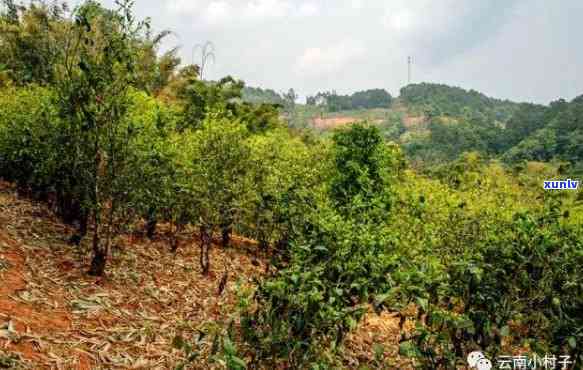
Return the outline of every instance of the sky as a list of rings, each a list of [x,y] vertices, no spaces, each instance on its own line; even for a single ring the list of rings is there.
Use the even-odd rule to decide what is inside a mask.
[[[136,0],[135,12],[142,17],[151,17],[154,30],[170,30],[174,33],[164,41],[164,49],[180,45],[180,53],[185,63],[200,62],[200,48],[193,53],[194,45],[211,41],[215,48],[215,61],[206,67],[205,79],[215,79],[228,75],[243,79],[247,85],[273,89],[280,92],[293,88],[302,97],[321,91],[335,90],[342,94],[372,88],[384,88],[396,97],[400,88],[407,84],[407,57],[412,56],[412,82],[434,82],[474,89],[491,96],[519,101],[546,103],[559,98],[571,99],[583,93],[583,49],[580,38],[583,33],[583,1],[579,0]],[[103,5],[110,6],[114,0],[103,0]]]

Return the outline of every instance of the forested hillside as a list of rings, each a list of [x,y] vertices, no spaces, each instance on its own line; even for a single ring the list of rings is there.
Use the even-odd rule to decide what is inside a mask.
[[[392,99],[391,95],[384,89],[373,89],[369,90],[356,92],[350,95],[340,95],[335,92],[323,92],[319,93],[314,96],[308,96],[306,102],[307,105],[325,105],[329,112],[337,112],[345,110],[370,109],[373,108],[387,108],[390,106]]]
[[[448,86],[442,84],[422,83],[418,84],[411,84],[401,89],[399,97],[415,111],[422,112],[430,116],[464,116],[468,115],[477,116],[476,118],[486,119],[492,121],[505,122],[516,110],[517,104],[506,100],[501,100],[488,97],[474,90],[465,90],[461,88]]]
[[[281,369],[452,369],[465,365],[468,354],[478,349],[492,355],[518,353],[563,355],[578,365],[583,363],[583,197],[580,188],[548,191],[542,185],[549,180],[579,181],[576,170],[581,161],[583,98],[543,106],[497,100],[472,91],[431,84],[408,85],[395,100],[384,89],[346,95],[324,94],[307,107],[298,105],[294,89],[283,94],[245,87],[244,82],[229,76],[212,81],[200,78],[200,66],[184,64],[175,49],[160,54],[160,43],[169,32],[153,33],[149,21],[137,19],[130,0],[121,0],[113,10],[89,0],[72,10],[51,1],[22,6],[3,0],[0,20],[0,367],[16,368]],[[363,121],[317,130],[297,124],[303,108],[321,116],[350,108]]]
[[[509,122],[509,127],[515,135],[521,139],[505,154],[505,158],[509,161],[515,162],[523,160],[529,160],[548,161],[554,159],[559,159],[574,164],[582,165],[583,157],[583,94],[569,102],[561,100],[552,103],[537,115],[537,111],[527,111],[528,117],[516,117],[515,122]]]
[[[434,162],[455,159],[465,151],[477,151],[491,158],[498,158],[509,164],[515,164],[521,161],[564,161],[578,168],[583,160],[581,153],[581,124],[583,117],[581,110],[581,96],[570,102],[562,100],[552,102],[547,106],[528,103],[516,103],[490,98],[472,90],[468,91],[459,88],[424,83],[416,85],[410,85],[402,89],[400,98],[410,112],[424,115],[429,131],[415,137],[404,137],[402,141],[410,156],[418,160]]]
[[[257,87],[245,87],[242,93],[242,97],[244,101],[257,104],[261,103],[278,104],[283,105],[285,101],[283,97],[278,93],[271,89],[264,89]]]
[[[432,165],[455,160],[465,152],[476,151],[487,158],[498,159],[510,166],[526,161],[563,162],[579,175],[583,168],[581,128],[581,96],[569,102],[560,99],[547,105],[528,103],[520,103],[492,98],[473,90],[466,90],[441,84],[421,83],[403,87],[399,97],[394,99],[381,90],[370,90],[343,96],[332,93],[320,93],[312,97],[308,97],[307,104],[296,106],[293,125],[303,127],[311,127],[325,131],[347,123],[365,120],[379,127],[385,138],[401,144],[408,158],[418,165]],[[357,104],[357,97],[362,97],[366,103]]]

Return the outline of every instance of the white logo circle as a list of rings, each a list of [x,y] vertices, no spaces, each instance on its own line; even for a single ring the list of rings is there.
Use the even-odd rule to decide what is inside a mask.
[[[478,361],[485,358],[484,354],[480,351],[474,351],[470,353],[467,358],[468,365],[472,368],[476,367],[478,365]]]
[[[485,358],[482,358],[477,361],[476,369],[479,370],[491,370],[492,368],[492,364],[490,360]]]

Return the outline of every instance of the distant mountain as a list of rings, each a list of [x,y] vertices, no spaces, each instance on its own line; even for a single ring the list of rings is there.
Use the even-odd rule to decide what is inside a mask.
[[[308,98],[306,105],[298,104],[295,108],[295,119],[300,127],[314,127],[326,131],[348,122],[366,120],[377,125],[388,139],[399,142],[412,160],[427,164],[454,160],[464,152],[476,151],[487,157],[501,159],[508,164],[524,161],[550,161],[554,159],[569,162],[583,169],[583,94],[569,102],[561,99],[548,105],[521,103],[490,97],[475,90],[433,83],[419,83],[402,87],[399,98],[393,98],[383,89],[373,89],[340,96],[334,92],[324,92]],[[285,98],[273,90],[247,87],[243,91],[243,100],[253,103],[271,103],[284,105]]]
[[[504,159],[509,162],[514,162],[524,160],[548,161],[552,159],[557,159],[573,163],[583,161],[583,94],[569,102],[559,100],[544,108],[543,116],[539,121],[533,120],[521,122],[521,127],[527,127],[532,130],[526,135],[504,155]]]
[[[516,103],[511,101],[492,98],[474,90],[468,90],[441,84],[421,83],[403,87],[398,101],[410,113],[424,116],[427,123],[428,132],[423,135],[405,135],[401,141],[408,154],[414,159],[429,162],[451,160],[468,151],[477,151],[487,156],[500,158],[509,163],[524,161],[549,161],[555,159],[579,165],[583,162],[583,94],[570,102],[561,99],[547,106],[527,103]]]
[[[257,87],[244,87],[242,96],[243,100],[250,103],[259,104],[264,103],[273,104],[277,104],[284,105],[284,98],[279,94],[273,90],[269,89],[264,89]]]
[[[421,83],[407,85],[400,90],[400,99],[408,106],[410,110],[425,114],[429,116],[448,116],[459,117],[472,115],[481,117],[490,121],[503,123],[507,121],[519,107],[519,104],[511,101],[492,98],[474,90],[466,90],[459,87],[454,87],[442,84],[428,83]]]
[[[370,90],[358,91],[350,95],[338,95],[335,91],[329,92],[320,92],[314,96],[308,96],[306,101],[308,105],[325,105],[329,112],[337,112],[362,109],[387,108],[391,105],[392,97],[386,90],[382,89],[368,89]]]

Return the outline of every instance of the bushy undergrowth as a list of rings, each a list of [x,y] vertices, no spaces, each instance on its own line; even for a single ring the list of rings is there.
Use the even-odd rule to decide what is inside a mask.
[[[174,73],[164,73],[166,84],[158,87],[159,97],[141,85],[150,85],[138,67],[149,40],[140,33],[125,1],[120,11],[111,13],[90,0],[78,9],[71,20],[59,17],[51,35],[62,41],[62,29],[71,33],[79,43],[78,54],[54,54],[53,71],[36,82],[18,60],[10,61],[12,79],[26,73],[27,79],[12,81],[0,90],[0,177],[16,183],[20,192],[49,203],[61,218],[79,228],[70,241],[76,245],[92,230],[94,259],[90,272],[103,275],[109,246],[116,237],[145,221],[147,236],[154,237],[158,222],[170,224],[172,253],[180,247],[176,235],[187,228],[199,237],[201,271],[210,272],[212,239],[217,236],[226,248],[233,232],[259,241],[256,253],[269,257],[269,269],[254,291],[241,299],[241,341],[221,338],[226,365],[236,368],[259,365],[299,368],[340,365],[344,338],[370,309],[399,311],[402,321],[415,321],[415,329],[401,332],[401,353],[422,368],[454,368],[471,350],[482,349],[492,355],[524,349],[540,353],[568,354],[583,362],[583,283],[580,267],[583,262],[583,214],[581,193],[548,193],[542,191],[542,180],[564,175],[564,167],[533,162],[510,169],[472,152],[420,174],[408,169],[399,147],[385,142],[382,131],[364,123],[335,131],[331,138],[316,138],[308,133],[288,130],[279,120],[277,108],[267,105],[256,106],[238,101],[243,84],[229,77],[213,82],[199,80],[196,65]],[[18,8],[15,15],[2,15],[2,25],[19,31]],[[4,38],[13,48],[21,44]],[[180,343],[180,348],[193,349],[190,344]]]
[[[417,358],[423,367],[452,367],[468,353],[477,348],[486,351],[493,356],[511,353],[518,348],[526,348],[539,354],[552,353],[569,354],[581,361],[579,350],[581,323],[578,313],[583,307],[579,298],[583,287],[577,266],[581,263],[582,249],[580,226],[567,224],[556,200],[548,200],[547,206],[537,211],[514,212],[510,221],[500,217],[494,212],[489,216],[487,208],[474,215],[461,211],[449,214],[454,219],[428,249],[423,248],[424,253],[409,261],[410,269],[394,274],[396,286],[389,294],[388,304],[412,302],[418,306],[418,324],[414,332],[404,336],[402,346],[403,353]]]
[[[581,223],[572,220],[572,213],[566,211],[572,200],[562,195],[543,193],[538,176],[524,173],[517,179],[510,176],[500,165],[483,161],[475,154],[469,154],[439,176],[441,181],[431,180],[406,171],[396,178],[390,211],[382,210],[382,218],[373,212],[355,212],[347,216],[334,206],[320,204],[304,230],[292,242],[293,257],[290,266],[262,284],[255,295],[256,305],[250,305],[243,322],[253,348],[259,348],[259,357],[272,364],[284,358],[298,368],[314,362],[324,366],[337,366],[344,336],[370,308],[400,311],[403,325],[408,319],[417,324],[412,331],[402,327],[400,353],[421,368],[450,368],[463,364],[469,352],[480,349],[494,356],[513,353],[518,349],[541,355],[548,353],[567,354],[577,361],[582,361],[580,352],[582,323],[578,313],[583,307],[580,299],[583,282],[578,270],[583,254]]]

